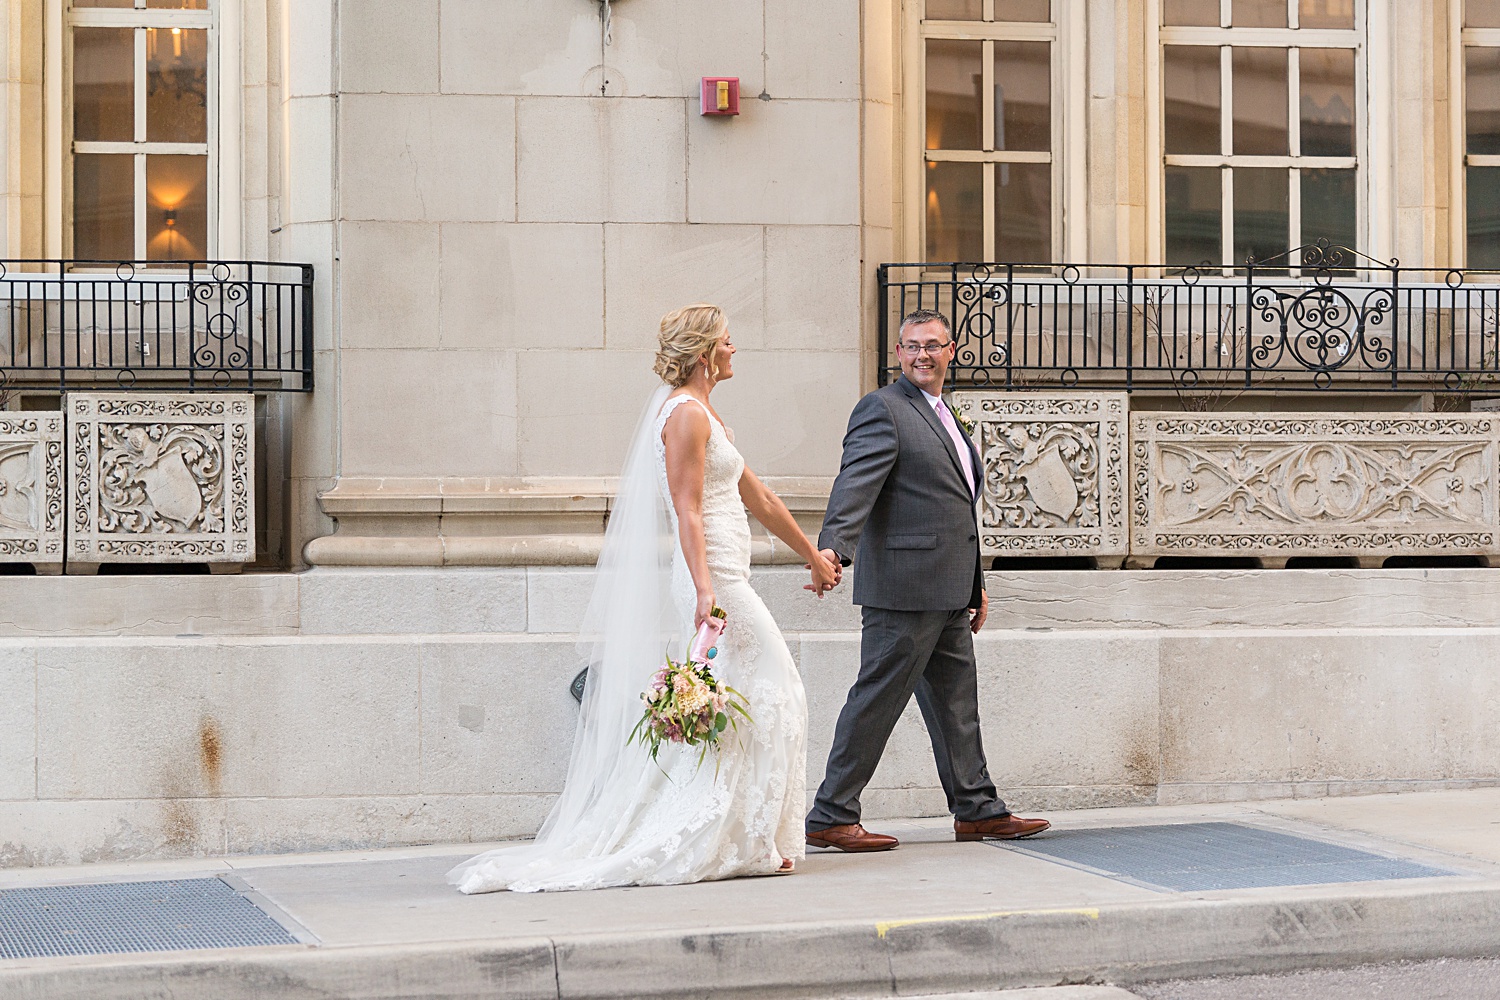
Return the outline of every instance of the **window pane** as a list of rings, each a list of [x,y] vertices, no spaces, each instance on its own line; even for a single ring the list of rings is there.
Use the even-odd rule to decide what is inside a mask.
[[[1220,17],[1218,4],[1209,0],[1165,0],[1163,7],[1163,25],[1200,26],[1220,26]]]
[[[134,8],[134,0],[73,0],[72,7],[77,8]]]
[[[1051,222],[1051,165],[1038,163],[1003,163],[995,165],[996,187],[996,260],[1015,263],[1040,263],[1052,260]]]
[[[925,11],[925,18],[936,20],[982,20],[983,0],[927,0]]]
[[[1252,259],[1260,261],[1285,253],[1289,248],[1288,236],[1289,218],[1289,171],[1282,168],[1236,168],[1233,172],[1234,194],[1234,245],[1232,260],[1237,265]]]
[[[207,34],[206,30],[152,28],[147,30],[147,140],[155,142],[207,142]]]
[[[1288,127],[1288,53],[1285,48],[1238,47],[1233,48],[1233,154],[1284,155],[1289,153]]]
[[[994,19],[998,22],[1012,21],[1021,22],[1045,22],[1050,20],[1050,0],[995,0]]]
[[[1300,0],[1299,13],[1299,26],[1303,28],[1317,28],[1350,29],[1354,28],[1354,0]]]
[[[73,68],[74,136],[75,141],[134,141],[134,57],[133,28],[77,28],[74,32]]]
[[[1354,51],[1347,49],[1325,49],[1304,48],[1300,51],[1301,101],[1301,154],[1311,156],[1354,156]]]
[[[1467,266],[1473,268],[1500,269],[1500,167],[1471,167],[1466,168],[1467,192]]]
[[[154,261],[198,260],[207,257],[207,157],[186,155],[148,155],[146,159],[147,210],[146,215],[147,259]]]
[[[1302,229],[1299,242],[1304,245],[1325,238],[1331,245],[1352,248],[1357,247],[1356,204],[1356,172],[1352,169],[1303,169],[1301,173]]]
[[[1288,6],[1286,0],[1233,0],[1231,22],[1234,27],[1287,27]]]
[[[1464,22],[1466,27],[1500,27],[1500,0],[1466,0],[1464,7]]]
[[[1217,154],[1221,151],[1221,80],[1219,48],[1206,46],[1166,46],[1164,52],[1165,153]]]
[[[1500,48],[1466,47],[1465,52],[1466,78],[1466,109],[1467,153],[1500,153]]]
[[[981,124],[982,42],[929,39],[926,44],[926,149],[980,149]]]
[[[1214,167],[1169,167],[1165,171],[1165,243],[1166,263],[1175,265],[1222,264],[1221,240],[1222,206],[1221,169]]]
[[[983,257],[983,216],[982,165],[975,163],[928,163],[926,167],[927,185],[926,210],[927,260],[932,261],[980,261]]]
[[[998,41],[994,43],[995,61],[994,68],[995,150],[1049,150],[1051,143],[1050,81],[1050,42],[1012,42]]]
[[[146,5],[147,9],[180,9],[203,10],[208,9],[208,0],[147,0]]]
[[[128,260],[134,258],[134,157],[128,154],[112,155],[79,154],[74,157],[73,218],[74,256],[82,260]]]

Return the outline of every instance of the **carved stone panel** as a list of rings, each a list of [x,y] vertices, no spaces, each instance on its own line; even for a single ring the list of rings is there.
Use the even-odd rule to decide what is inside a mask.
[[[63,562],[64,493],[63,415],[59,413],[0,413],[0,562],[33,564],[42,572],[53,571]]]
[[[1463,414],[1359,414],[1313,413],[1254,416],[1147,413],[1132,417],[1132,555],[1246,555],[1276,560],[1291,556],[1352,556],[1370,558],[1415,554],[1500,554],[1500,506],[1497,502],[1497,470],[1500,466],[1500,417]]]
[[[68,463],[70,482],[69,564],[132,563],[246,563],[254,560],[253,447],[253,397],[247,394],[74,394],[67,396]]]
[[[1118,557],[1126,553],[1126,430],[1127,398],[1124,393],[963,391],[954,394],[954,412],[972,425],[972,436],[984,462],[984,486],[980,504],[981,549],[985,556],[1073,556]]]

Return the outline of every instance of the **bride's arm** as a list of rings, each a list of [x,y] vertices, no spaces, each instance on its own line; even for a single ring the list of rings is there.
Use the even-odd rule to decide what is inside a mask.
[[[714,605],[714,594],[707,562],[702,510],[702,502],[707,443],[710,435],[709,419],[700,406],[684,405],[676,408],[667,418],[662,434],[665,447],[665,466],[672,503],[677,516],[680,546],[697,593],[694,625],[700,625]]]
[[[814,589],[819,596],[839,582],[842,567],[834,567],[818,552],[814,544],[804,533],[779,496],[767,487],[747,466],[739,482],[739,493],[747,509],[758,521],[805,559],[813,572],[814,583],[805,589]]]

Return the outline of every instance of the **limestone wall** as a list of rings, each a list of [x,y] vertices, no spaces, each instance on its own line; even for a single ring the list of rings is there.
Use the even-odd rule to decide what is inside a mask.
[[[719,302],[730,314],[738,374],[715,397],[754,468],[778,476],[828,475],[835,466],[845,418],[860,390],[861,318],[871,280],[864,240],[862,138],[861,4],[853,0],[810,5],[781,0],[748,3],[622,2],[612,3],[609,41],[601,44],[601,4],[576,0],[555,4],[469,0],[343,3],[311,0],[286,6],[282,45],[286,61],[283,253],[321,263],[319,389],[295,416],[299,478],[322,491],[337,482],[340,510],[355,520],[384,484],[401,481],[413,507],[461,487],[474,514],[486,513],[486,494],[557,491],[548,482],[614,475],[637,415],[655,380],[650,367],[658,320],[669,309],[694,301]],[[713,120],[698,115],[698,79],[708,75],[741,77],[741,115]],[[384,533],[436,535],[436,524],[412,512],[407,524]],[[328,533],[329,521],[313,521],[303,535]],[[876,222],[890,226],[889,194]],[[877,134],[889,153],[889,123]]]
[[[590,587],[589,569],[349,570],[199,579],[0,578],[0,807],[0,866],[495,839],[533,833],[563,780],[577,709],[567,689],[580,664],[571,630]],[[1017,810],[1370,792],[1500,783],[1500,626],[1488,570],[1235,572],[991,573],[992,623],[978,639],[981,710],[991,774]],[[766,568],[754,577],[800,666],[809,696],[809,783],[819,781],[835,719],[859,663],[858,612],[839,594],[818,602],[801,589],[801,569]],[[945,806],[918,711],[910,706],[864,799],[868,818],[942,814]]]

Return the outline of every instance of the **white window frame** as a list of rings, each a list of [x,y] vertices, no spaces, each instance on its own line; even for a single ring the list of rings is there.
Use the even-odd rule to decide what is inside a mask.
[[[1500,28],[1470,28],[1464,26],[1464,4],[1455,0],[1450,5],[1450,38],[1452,42],[1449,79],[1451,99],[1450,104],[1450,121],[1454,152],[1450,159],[1452,167],[1450,177],[1452,230],[1450,248],[1455,267],[1468,266],[1467,166],[1492,167],[1500,166],[1500,154],[1470,154],[1467,150],[1467,103],[1466,56],[1468,48],[1500,48]]]
[[[1381,146],[1389,150],[1388,121],[1368,110],[1379,96],[1369,68],[1372,64],[1372,39],[1385,22],[1377,17],[1380,0],[1356,0],[1354,29],[1299,29],[1297,0],[1288,0],[1288,28],[1230,27],[1233,0],[1220,0],[1220,27],[1162,25],[1162,0],[1147,0],[1147,158],[1156,172],[1147,187],[1147,254],[1152,263],[1165,260],[1165,179],[1167,166],[1231,167],[1221,184],[1221,254],[1233,254],[1233,167],[1275,167],[1298,172],[1288,178],[1288,247],[1294,249],[1302,243],[1300,169],[1353,168],[1356,172],[1356,249],[1379,257],[1389,244],[1389,226],[1376,221],[1372,206],[1383,203],[1390,188],[1389,169],[1379,176],[1371,167]],[[1164,150],[1164,48],[1170,44],[1220,47],[1220,101],[1221,154],[1167,154]],[[1288,52],[1288,99],[1289,155],[1270,156],[1230,153],[1233,116],[1232,51],[1234,47],[1280,48]],[[1302,156],[1300,149],[1300,52],[1302,48],[1354,49],[1354,155],[1350,157]],[[1225,270],[1242,265],[1243,261],[1224,261]]]
[[[1085,41],[1086,0],[1051,0],[1052,22],[924,21],[924,0],[904,3],[903,99],[904,137],[902,162],[905,259],[922,260],[926,252],[926,166],[927,162],[1050,163],[1052,260],[1079,261],[1086,259],[1087,221],[1087,179],[1085,170],[1087,61]],[[1046,41],[1052,43],[1051,76],[1051,151],[935,151],[926,149],[926,45],[928,37],[980,41]],[[982,58],[981,146],[993,145],[993,59]],[[995,185],[983,184],[983,257],[994,260],[995,220]],[[995,0],[983,0],[985,17],[994,17]]]
[[[241,139],[243,91],[241,49],[242,0],[210,0],[208,10],[144,9],[144,0],[135,0],[135,8],[72,8],[70,0],[44,0],[44,256],[55,260],[73,257],[72,196],[73,157],[74,153],[126,153],[135,155],[135,258],[145,260],[145,154],[207,152],[207,259],[236,259],[242,254],[242,204]],[[72,30],[76,27],[176,27],[207,30],[208,123],[206,143],[74,142],[72,135]],[[144,140],[144,35],[136,35],[136,138]]]

